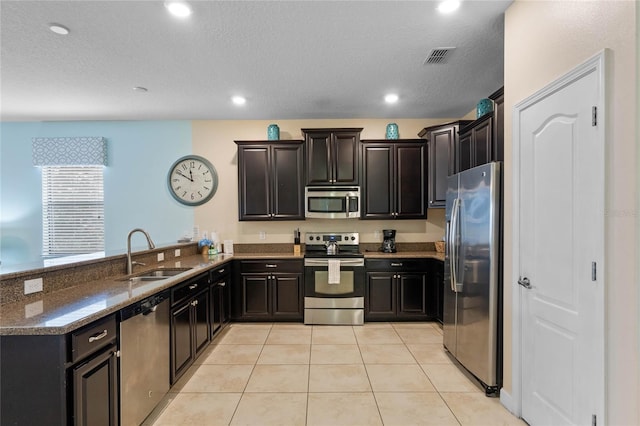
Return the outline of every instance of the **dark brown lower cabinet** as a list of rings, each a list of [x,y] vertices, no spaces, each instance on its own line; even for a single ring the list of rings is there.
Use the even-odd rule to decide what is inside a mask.
[[[116,347],[115,343],[99,354],[87,361],[73,368],[74,413],[75,425],[100,426],[113,426],[118,424],[118,377],[117,366]]]
[[[206,347],[210,340],[209,317],[209,303],[210,297],[208,287],[204,286],[204,289],[200,290],[196,295],[175,305],[171,310],[171,384],[174,384]]]
[[[443,310],[444,288],[445,285],[444,280],[444,261],[434,261],[432,265],[433,267],[432,277],[433,281],[434,281],[432,285],[437,289],[437,296],[435,309],[436,315],[437,320],[441,323],[443,323]]]
[[[240,261],[236,271],[236,278],[232,298],[233,302],[232,319],[241,321],[246,320],[258,321],[263,320],[273,320],[302,321],[304,312],[303,303],[304,298],[303,273],[303,266],[302,261],[282,260],[274,261]]]
[[[431,259],[401,259],[393,260],[371,259],[365,261],[367,275],[365,305],[365,321],[372,321],[431,320],[436,318],[437,292],[431,268]]]
[[[426,306],[429,299],[427,292],[427,273],[369,272],[367,276],[367,280],[365,304],[365,320],[380,320],[387,321],[404,319],[413,320],[429,319]]]
[[[226,270],[231,268],[227,266],[215,270],[211,272],[210,307],[210,329],[212,337],[220,332],[230,320],[230,302],[231,280],[231,274]]]
[[[115,315],[111,315],[70,333],[61,335],[16,335],[0,336],[0,425],[83,425],[118,426],[118,395],[119,390],[117,366],[116,327]]]

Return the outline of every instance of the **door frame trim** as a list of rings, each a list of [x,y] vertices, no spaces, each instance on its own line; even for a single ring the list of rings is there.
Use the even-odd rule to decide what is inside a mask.
[[[599,176],[599,186],[593,189],[594,201],[599,212],[598,228],[600,234],[598,238],[599,248],[597,252],[598,272],[598,308],[596,313],[598,328],[594,331],[598,343],[594,350],[598,357],[597,361],[600,371],[594,391],[598,393],[595,413],[604,423],[606,420],[605,359],[605,290],[606,282],[605,245],[605,174],[607,149],[605,149],[608,119],[606,108],[607,103],[606,68],[609,56],[608,49],[603,49],[592,57],[538,91],[514,105],[513,111],[512,130],[513,197],[512,202],[512,274],[511,278],[512,296],[512,340],[511,344],[512,358],[512,372],[511,395],[501,389],[501,403],[517,416],[522,417],[522,337],[523,289],[518,283],[520,259],[519,253],[520,237],[519,233],[520,177],[520,133],[521,127],[520,116],[524,110],[586,75],[595,71],[598,78],[599,87],[597,104],[598,112],[597,136],[600,149],[601,166],[595,171]]]

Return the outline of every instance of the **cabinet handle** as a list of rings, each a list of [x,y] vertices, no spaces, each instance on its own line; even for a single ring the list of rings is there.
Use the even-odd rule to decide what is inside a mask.
[[[195,306],[194,307],[199,303],[197,302],[199,301],[195,300],[191,302],[191,306]]]
[[[199,286],[196,284],[192,284],[194,285],[190,285],[189,288],[191,290],[193,290],[197,288]]]
[[[226,282],[222,281],[224,282],[220,282],[219,281],[218,286],[223,287],[227,286],[226,285]]]
[[[224,273],[225,271],[225,269],[221,269],[217,272],[220,274]]]
[[[105,329],[100,333],[93,335],[89,337],[88,342],[91,343],[102,339],[108,335],[108,331]]]
[[[266,264],[265,267],[268,268],[277,268],[277,264]]]
[[[401,267],[404,265],[401,263],[391,263],[391,266],[394,267]]]

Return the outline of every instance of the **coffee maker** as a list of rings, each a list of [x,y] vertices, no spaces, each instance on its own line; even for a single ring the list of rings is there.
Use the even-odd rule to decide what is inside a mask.
[[[388,229],[383,231],[383,239],[382,246],[379,250],[385,253],[396,253],[395,238],[396,230],[392,229]]]

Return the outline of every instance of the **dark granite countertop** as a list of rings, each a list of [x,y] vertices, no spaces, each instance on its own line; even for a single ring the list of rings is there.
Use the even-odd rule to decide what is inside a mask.
[[[192,268],[178,275],[162,280],[152,282],[123,280],[124,276],[115,276],[84,283],[49,293],[44,293],[0,306],[0,335],[56,335],[65,334],[108,315],[147,297],[173,286],[180,282],[220,265],[229,262],[232,256],[223,254],[209,258],[198,255],[181,258],[180,262],[167,262],[155,265],[153,269],[160,267],[187,267]]]
[[[177,267],[187,267],[191,269],[172,277],[163,280],[146,282],[123,280],[124,276],[113,276],[76,285],[49,293],[42,293],[0,306],[0,335],[59,335],[68,333],[154,294],[169,288],[183,281],[235,259],[304,259],[302,254],[275,252],[263,252],[259,253],[240,253],[233,255],[222,254],[210,257],[195,255],[180,258],[179,262],[171,261],[156,265],[153,269],[160,267],[172,268]],[[365,258],[432,258],[444,260],[444,254],[433,251],[408,251],[396,253],[365,252]]]

